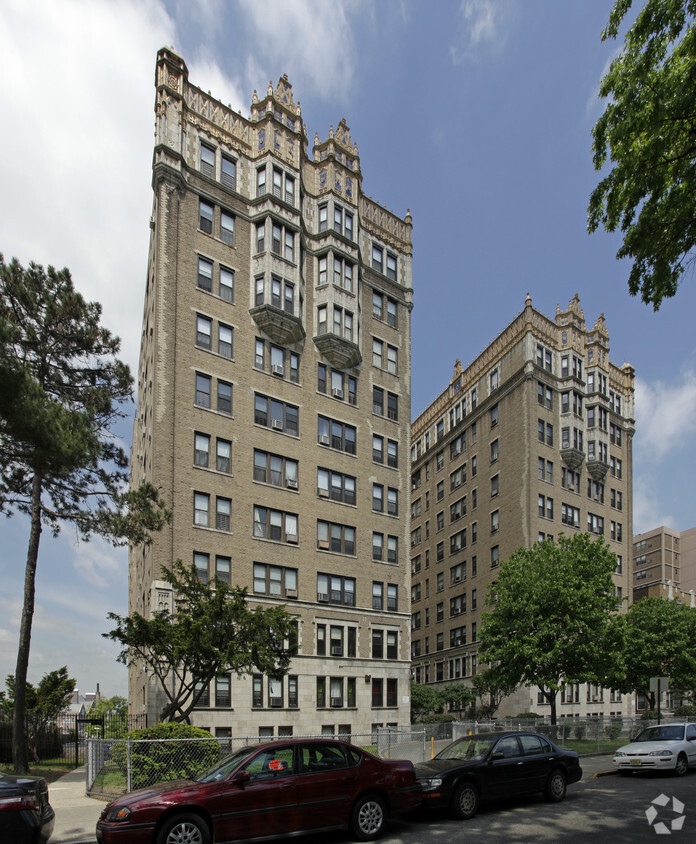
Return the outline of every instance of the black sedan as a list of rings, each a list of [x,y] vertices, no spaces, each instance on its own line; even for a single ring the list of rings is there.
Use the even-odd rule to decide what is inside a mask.
[[[41,844],[48,841],[53,831],[55,816],[48,799],[48,789],[45,780],[41,778],[0,774],[0,841],[15,844]]]
[[[469,735],[450,744],[430,761],[416,764],[415,771],[424,793],[424,807],[449,808],[456,818],[469,819],[476,814],[481,800],[516,796],[541,791],[549,802],[560,802],[565,796],[567,785],[579,781],[582,775],[578,754],[573,751],[562,750],[545,737],[534,733],[520,732],[497,733]]]

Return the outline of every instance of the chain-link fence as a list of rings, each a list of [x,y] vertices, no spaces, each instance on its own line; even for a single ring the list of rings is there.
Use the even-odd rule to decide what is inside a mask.
[[[147,740],[88,738],[86,781],[86,792],[92,796],[117,796],[132,790],[176,779],[194,779],[228,754],[249,745],[253,745],[269,740],[259,736],[217,737],[208,738]],[[419,756],[424,754],[424,732],[421,728],[414,731],[377,730],[373,734],[344,736],[340,734],[333,735],[293,736],[293,740],[304,738],[345,738],[355,745],[375,754],[397,758],[411,758],[405,751],[415,747]]]

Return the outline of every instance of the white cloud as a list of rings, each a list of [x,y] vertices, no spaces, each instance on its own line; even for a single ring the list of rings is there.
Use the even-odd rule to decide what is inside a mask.
[[[266,80],[272,80],[274,86],[280,73],[287,72],[292,84],[309,96],[318,95],[325,99],[345,100],[352,88],[359,51],[356,49],[352,21],[373,13],[372,4],[363,2],[324,2],[320,0],[285,0],[281,3],[270,0],[239,0],[238,6],[246,15],[251,26],[255,29],[256,59],[248,68],[253,71],[253,86],[263,85]],[[265,91],[259,89],[259,95],[263,96]]]
[[[636,377],[635,405],[636,409],[636,434],[634,444],[634,460],[641,464],[654,465],[669,453],[688,448],[684,439],[696,433],[696,371],[689,369],[682,372],[677,381],[669,383],[661,381],[649,382]]]
[[[463,23],[462,32],[457,42],[450,45],[450,53],[453,64],[458,64],[467,59],[475,59],[483,48],[499,51],[506,43],[510,17],[510,13],[513,7],[509,0],[461,0],[460,13]]]

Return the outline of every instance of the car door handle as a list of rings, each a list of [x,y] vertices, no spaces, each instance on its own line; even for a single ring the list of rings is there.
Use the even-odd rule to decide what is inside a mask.
[[[294,784],[290,783],[286,784],[282,784],[280,785],[280,789],[290,789],[295,787]]]
[[[520,766],[524,764],[524,763],[525,762],[521,761],[516,764],[519,766]]]

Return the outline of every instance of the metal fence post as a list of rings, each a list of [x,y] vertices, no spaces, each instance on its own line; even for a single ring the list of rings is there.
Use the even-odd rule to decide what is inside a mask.
[[[131,757],[131,738],[126,740],[127,745],[126,750],[127,777],[127,792],[130,792],[132,789],[132,780]]]

